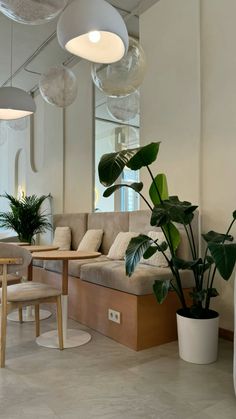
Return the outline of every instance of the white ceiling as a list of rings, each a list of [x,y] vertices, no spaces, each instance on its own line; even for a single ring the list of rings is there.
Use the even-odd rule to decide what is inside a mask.
[[[33,88],[38,82],[38,75],[28,73],[24,69],[24,64],[35,52],[51,35],[55,33],[56,27],[56,21],[38,26],[31,26],[14,23],[13,30],[13,74],[18,71],[13,80],[13,85],[29,90]],[[28,64],[27,68],[40,73],[44,71],[50,66],[60,64],[70,57],[70,54],[61,49],[55,35],[43,50]],[[108,0],[113,5],[122,9],[120,11],[126,21],[130,35],[138,36],[139,29],[138,20],[138,16],[152,5],[159,0]],[[10,31],[11,27],[10,22],[4,15],[0,14],[0,86],[6,82],[10,76]],[[129,16],[132,11],[135,16]]]

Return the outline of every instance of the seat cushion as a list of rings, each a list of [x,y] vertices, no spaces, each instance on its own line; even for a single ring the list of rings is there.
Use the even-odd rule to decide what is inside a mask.
[[[139,265],[131,277],[126,276],[125,269],[125,263],[122,261],[111,261],[109,262],[93,263],[89,263],[81,267],[81,272],[80,276],[82,280],[117,290],[136,295],[147,295],[153,293],[153,284],[155,280],[172,279],[172,274],[169,268],[159,268],[142,264]],[[192,287],[194,284],[192,272],[186,271],[182,271],[182,283],[184,288]]]
[[[81,266],[86,265],[84,264],[92,263],[90,259],[83,259],[79,260],[69,261],[68,272],[70,276],[76,277],[80,277]],[[62,274],[62,261],[58,260],[56,261],[45,261],[44,263],[44,267],[46,270]],[[101,262],[105,262],[109,260],[106,256],[102,255],[97,258],[91,260],[95,263]]]
[[[45,284],[29,281],[31,282],[27,282],[18,284],[7,287],[7,300],[10,302],[20,302],[29,301],[52,297],[60,295],[61,293],[60,291]],[[2,296],[2,289],[0,289],[0,300]]]

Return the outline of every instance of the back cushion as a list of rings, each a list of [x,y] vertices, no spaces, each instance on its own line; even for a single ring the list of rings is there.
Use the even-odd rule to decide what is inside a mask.
[[[58,246],[59,249],[57,250],[66,251],[71,249],[71,231],[70,227],[66,226],[64,227],[56,227],[54,234],[53,245]]]
[[[104,232],[101,248],[100,250],[103,254],[107,255],[111,246],[119,232],[123,231],[124,232],[129,231],[129,216],[127,212],[109,212],[107,213],[94,213],[88,214],[88,229],[102,229]]]
[[[79,245],[77,251],[81,251],[96,252],[98,251],[101,245],[103,234],[103,230],[99,229],[100,230],[87,230],[87,231],[82,239],[82,240]]]
[[[71,246],[72,250],[77,250],[78,246],[84,235],[87,230],[87,213],[79,213],[77,214],[58,214],[54,216],[54,228],[59,227],[67,226],[70,227],[71,231]]]
[[[145,210],[139,210],[141,211],[137,211],[131,212],[129,214],[129,231],[133,232],[137,232],[141,234],[147,234],[151,230],[156,231],[160,231],[160,229],[159,228],[151,227],[150,223],[151,215],[151,211]]]

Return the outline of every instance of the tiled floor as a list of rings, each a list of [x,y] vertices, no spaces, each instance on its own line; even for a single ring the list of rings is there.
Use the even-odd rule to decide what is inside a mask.
[[[213,365],[202,366],[185,363],[178,358],[176,342],[137,353],[99,334],[92,332],[93,338],[91,342],[83,347],[60,351],[38,347],[34,340],[34,324],[19,324],[8,322],[8,342],[6,368],[0,371],[0,418],[9,419],[88,419],[92,418],[105,419],[149,419],[236,419],[236,399],[234,395],[232,380],[232,358],[233,348],[231,342],[221,341],[219,361]],[[43,331],[54,327],[54,318],[41,322]],[[70,322],[72,327],[79,327],[78,323]]]

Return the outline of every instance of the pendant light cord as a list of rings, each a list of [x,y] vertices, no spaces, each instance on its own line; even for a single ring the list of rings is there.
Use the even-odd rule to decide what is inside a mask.
[[[13,67],[13,23],[11,20],[11,43],[10,50],[11,54],[10,67],[10,73],[11,77],[10,81],[10,85],[12,88],[12,83]]]

